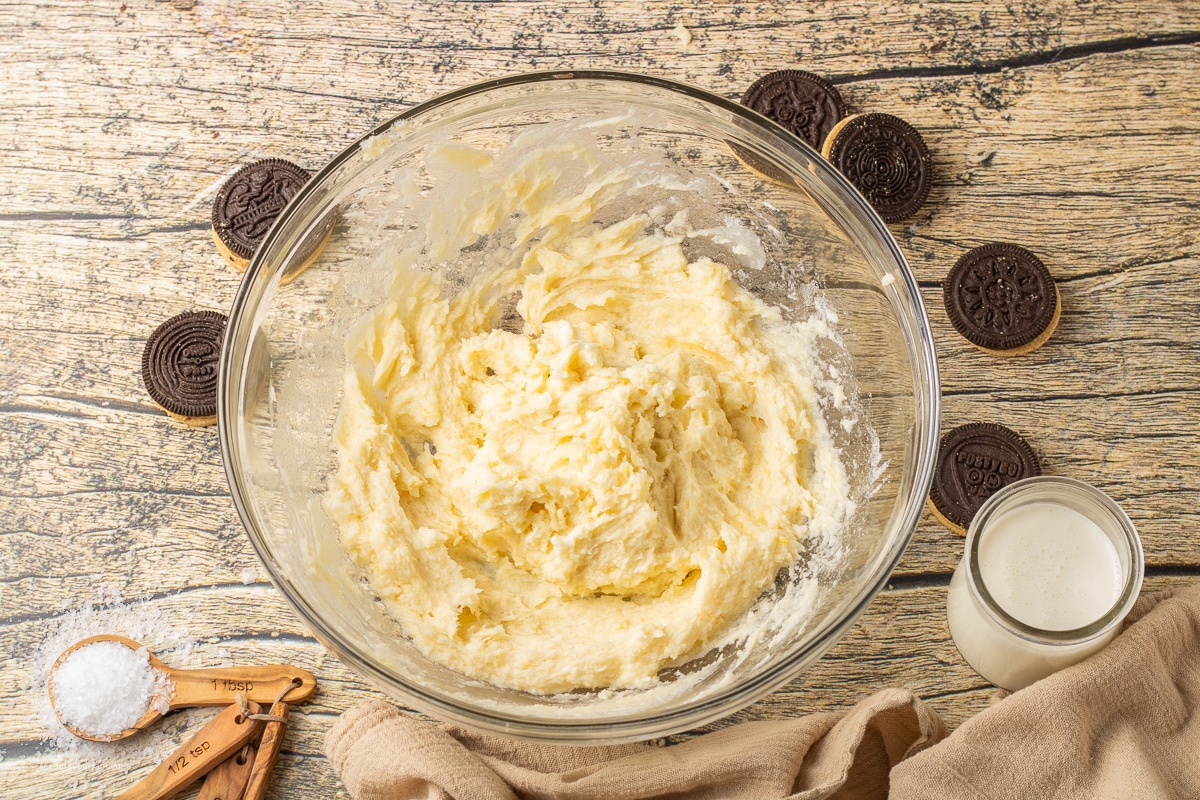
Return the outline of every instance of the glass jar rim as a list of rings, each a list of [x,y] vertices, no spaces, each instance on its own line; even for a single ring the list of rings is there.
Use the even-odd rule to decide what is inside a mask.
[[[1124,619],[1139,595],[1144,575],[1144,556],[1139,535],[1128,515],[1111,497],[1092,485],[1072,478],[1042,475],[1023,479],[1003,487],[988,498],[975,515],[967,532],[964,561],[968,587],[972,596],[990,618],[1010,633],[1028,641],[1049,646],[1077,645],[1103,636]],[[1044,629],[1021,621],[1008,612],[995,600],[983,580],[978,560],[982,532],[991,519],[1001,513],[1009,510],[1031,492],[1049,487],[1088,504],[1113,521],[1124,535],[1129,549],[1129,568],[1121,591],[1114,603],[1102,616],[1086,625],[1064,630]],[[1035,502],[1055,503],[1054,497],[1039,497]]]

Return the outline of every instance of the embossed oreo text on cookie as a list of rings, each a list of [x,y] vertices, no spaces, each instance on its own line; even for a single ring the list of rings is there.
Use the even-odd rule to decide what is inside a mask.
[[[886,222],[897,222],[914,215],[928,197],[931,181],[931,162],[929,152],[919,132],[903,120],[888,114],[872,113],[849,117],[834,128],[824,145],[823,154],[862,194]]]
[[[964,533],[980,506],[999,489],[1021,479],[1041,474],[1040,464],[1031,447],[1014,431],[996,423],[972,423],[949,431],[941,439],[930,497],[934,513],[954,529]]]
[[[818,151],[826,137],[842,118],[845,112],[841,97],[836,88],[826,80],[812,73],[799,70],[784,70],[770,73],[755,81],[746,91],[741,100],[742,104],[778,123]]]
[[[280,212],[309,179],[309,173],[300,167],[282,159],[267,159],[247,165],[236,172],[222,187],[214,200],[212,211],[212,226],[219,243],[238,259],[247,260],[251,258]]]
[[[167,320],[150,335],[143,352],[142,365],[143,381],[152,400],[170,415],[197,424],[215,417],[219,361],[227,320],[223,314],[211,311],[183,312]]]
[[[1015,244],[991,243],[974,249],[960,257],[943,282],[943,300],[950,323],[966,339],[982,349],[999,352],[1033,349],[1048,337],[1057,321],[1060,305],[1057,289],[1047,268],[1032,252]]]

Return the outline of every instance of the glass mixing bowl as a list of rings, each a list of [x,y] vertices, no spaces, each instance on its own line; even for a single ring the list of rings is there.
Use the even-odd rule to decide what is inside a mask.
[[[357,673],[403,703],[441,719],[494,733],[554,742],[622,741],[669,735],[726,716],[785,684],[832,647],[885,584],[911,537],[929,487],[938,433],[939,387],[931,335],[914,278],[888,230],[859,194],[816,153],[769,120],[706,91],[660,79],[607,72],[578,71],[507,77],[448,93],[400,114],[336,156],[291,200],[249,265],[232,309],[221,362],[218,412],[221,444],[232,495],[247,532],[273,581],[320,641]],[[335,462],[331,431],[339,410],[347,328],[381,302],[389,271],[379,254],[428,222],[412,217],[414,205],[436,180],[423,161],[430,147],[448,142],[498,149],[520,134],[558,129],[595,130],[595,146],[615,159],[657,165],[698,183],[672,197],[615,199],[615,206],[662,201],[688,207],[692,226],[705,223],[733,233],[688,243],[731,264],[738,283],[791,321],[819,313],[835,332],[819,353],[845,396],[824,398],[822,409],[847,466],[856,510],[846,526],[836,563],[818,569],[810,613],[777,620],[768,635],[708,652],[667,672],[653,689],[542,696],[474,681],[425,657],[411,644],[339,545],[338,532],[320,504]],[[453,209],[434,209],[447,214],[450,248],[427,267],[441,271],[445,293],[469,281],[487,242],[454,230]],[[758,602],[770,606],[790,570]]]

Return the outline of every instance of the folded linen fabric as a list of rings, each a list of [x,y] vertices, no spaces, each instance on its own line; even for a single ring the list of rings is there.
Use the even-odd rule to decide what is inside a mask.
[[[890,689],[873,694],[845,714],[819,713],[788,720],[744,723],[667,748],[641,744],[589,747],[542,745],[477,734],[416,719],[381,701],[368,701],[344,713],[326,739],[326,752],[355,800],[512,800],[516,798],[554,798],[562,800],[630,800],[648,798],[692,798],[696,800],[755,800],[884,797],[889,768],[908,754],[945,736],[945,728],[935,714],[909,691]]]
[[[643,744],[591,747],[541,745],[489,736],[420,720],[383,701],[368,701],[344,713],[326,737],[326,752],[355,800],[509,800],[529,798],[568,800],[818,800],[861,800],[1079,798],[1149,798],[1200,797],[1200,585],[1179,591],[1144,596],[1130,615],[1125,631],[1104,650],[1003,700],[965,723],[950,736],[934,711],[906,689],[887,689],[866,697],[847,713],[820,713],[787,720],[742,723],[668,748]]]
[[[1144,595],[1128,616],[1125,630],[1108,646],[1091,657],[1015,693],[961,725],[947,740],[898,766],[891,774],[892,798],[1011,800],[1062,798],[1151,800],[1200,797],[1200,585],[1181,590]]]

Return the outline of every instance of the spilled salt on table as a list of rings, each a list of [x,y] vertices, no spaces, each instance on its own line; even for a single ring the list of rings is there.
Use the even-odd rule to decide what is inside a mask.
[[[130,728],[140,720],[152,705],[162,712],[166,712],[173,686],[167,675],[151,666],[146,648],[134,649],[118,641],[98,641],[85,645],[70,653],[54,671],[48,683],[57,711],[64,722],[83,732],[97,736],[111,736]]]
[[[48,689],[52,666],[66,649],[86,638],[101,634],[116,634],[139,642],[175,667],[233,666],[232,656],[225,648],[203,644],[179,621],[188,619],[190,608],[182,597],[151,602],[123,599],[115,586],[103,585],[95,588],[95,597],[76,608],[64,608],[64,613],[47,621],[43,640],[34,648],[27,663],[28,701],[44,730],[41,743],[34,747],[31,755],[67,763],[83,785],[98,785],[112,780],[113,774],[128,774],[132,781],[161,761],[217,713],[218,709],[206,708],[186,709],[176,712],[137,735],[113,742],[94,742],[72,735],[57,718]]]
[[[15,708],[30,710],[43,730],[38,742],[19,744],[5,752],[0,774],[14,761],[35,757],[48,775],[69,775],[57,797],[112,797],[115,789],[136,783],[222,711],[213,707],[187,708],[173,712],[136,735],[111,742],[90,741],[71,734],[57,717],[48,690],[52,667],[64,651],[84,639],[101,634],[114,634],[139,642],[172,667],[182,669],[235,666],[234,655],[225,645],[208,643],[198,638],[192,624],[206,612],[199,593],[175,593],[151,600],[123,599],[117,586],[105,584],[92,588],[93,596],[64,602],[63,613],[46,620],[40,637],[18,668],[25,671],[24,680],[16,678],[28,693]],[[0,782],[0,798],[7,799],[6,787]],[[13,675],[6,665],[5,678]],[[313,672],[318,668],[301,663]]]

